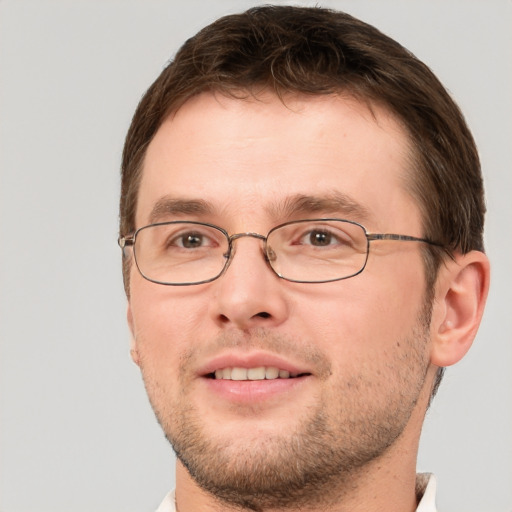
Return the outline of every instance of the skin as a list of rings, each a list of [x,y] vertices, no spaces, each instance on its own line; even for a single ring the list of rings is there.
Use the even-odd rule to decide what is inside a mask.
[[[176,497],[179,511],[252,510],[350,510],[406,512],[416,510],[415,467],[419,436],[436,369],[458,361],[470,347],[481,317],[488,285],[488,262],[482,253],[460,255],[440,269],[433,307],[425,303],[425,281],[419,243],[373,242],[365,272],[348,280],[319,284],[297,284],[278,279],[265,262],[257,238],[237,239],[235,256],[224,275],[212,283],[181,287],[163,286],[146,281],[132,264],[128,320],[133,335],[132,358],[140,366],[150,401],[165,432],[178,452]],[[182,219],[211,222],[232,233],[255,232],[265,235],[274,225],[300,218],[333,216],[361,222],[369,232],[399,233],[422,237],[420,211],[405,189],[404,179],[410,171],[408,138],[401,127],[384,109],[368,107],[349,97],[286,98],[286,106],[271,93],[241,101],[205,93],[190,100],[162,125],[147,150],[136,213],[137,228],[158,221]],[[216,367],[281,365],[307,375],[290,381],[220,382],[205,377]],[[311,447],[310,457],[331,468],[310,487],[287,484],[296,456]],[[298,196],[331,197],[335,193],[350,197],[360,207],[347,209],[338,204],[315,207],[315,211],[287,211],[283,206]],[[170,211],[154,207],[171,199],[208,201],[210,211]],[[287,493],[265,491],[265,485],[278,481]],[[237,483],[255,491],[235,493]],[[314,432],[322,433],[316,447]],[[261,479],[252,478],[262,466]]]

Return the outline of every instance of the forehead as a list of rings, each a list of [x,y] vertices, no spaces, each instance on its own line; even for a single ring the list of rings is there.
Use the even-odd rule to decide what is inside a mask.
[[[351,97],[333,96],[290,96],[282,100],[270,92],[245,99],[236,99],[210,93],[203,93],[187,102],[163,123],[148,148],[144,164],[138,199],[137,226],[149,223],[156,209],[162,211],[162,203],[168,199],[172,202],[202,202],[209,207],[196,209],[212,217],[234,217],[240,220],[266,216],[282,222],[288,220],[278,215],[290,215],[284,206],[301,198],[341,198],[369,216],[377,224],[384,224],[392,210],[410,210],[413,218],[417,216],[417,208],[406,191],[405,180],[410,168],[408,138],[401,126],[385,109],[360,102]],[[193,207],[187,214],[194,216]]]

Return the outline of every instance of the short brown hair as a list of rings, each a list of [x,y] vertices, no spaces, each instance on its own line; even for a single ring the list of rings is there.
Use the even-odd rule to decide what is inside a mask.
[[[282,6],[263,6],[250,9],[242,14],[225,16],[205,28],[185,43],[143,97],[135,113],[125,141],[122,162],[122,185],[120,207],[120,233],[126,235],[134,231],[138,189],[147,147],[164,120],[190,98],[202,92],[213,91],[238,97],[256,92],[259,88],[273,90],[281,97],[286,93],[321,95],[326,94],[347,93],[370,104],[379,104],[391,111],[407,130],[411,141],[413,168],[407,187],[418,203],[422,216],[424,236],[441,243],[449,252],[458,251],[483,250],[483,226],[485,209],[482,178],[477,150],[471,134],[458,107],[429,68],[398,43],[373,27],[345,13],[322,8]],[[425,248],[426,274],[430,289],[433,285],[443,253],[431,246]],[[128,268],[125,264],[125,284],[128,290]]]

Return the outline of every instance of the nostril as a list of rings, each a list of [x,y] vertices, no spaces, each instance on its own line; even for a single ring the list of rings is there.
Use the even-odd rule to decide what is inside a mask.
[[[229,322],[229,318],[226,315],[222,314],[219,316],[220,322],[224,324]]]
[[[269,313],[265,312],[261,312],[254,316],[257,316],[263,318],[270,318],[271,315]]]

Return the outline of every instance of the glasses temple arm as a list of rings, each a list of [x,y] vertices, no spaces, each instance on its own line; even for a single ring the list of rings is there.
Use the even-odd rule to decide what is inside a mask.
[[[366,236],[369,241],[382,240],[407,241],[420,242],[429,244],[434,246],[443,247],[443,245],[428,239],[415,237],[407,235],[403,235],[390,233],[366,233]]]

